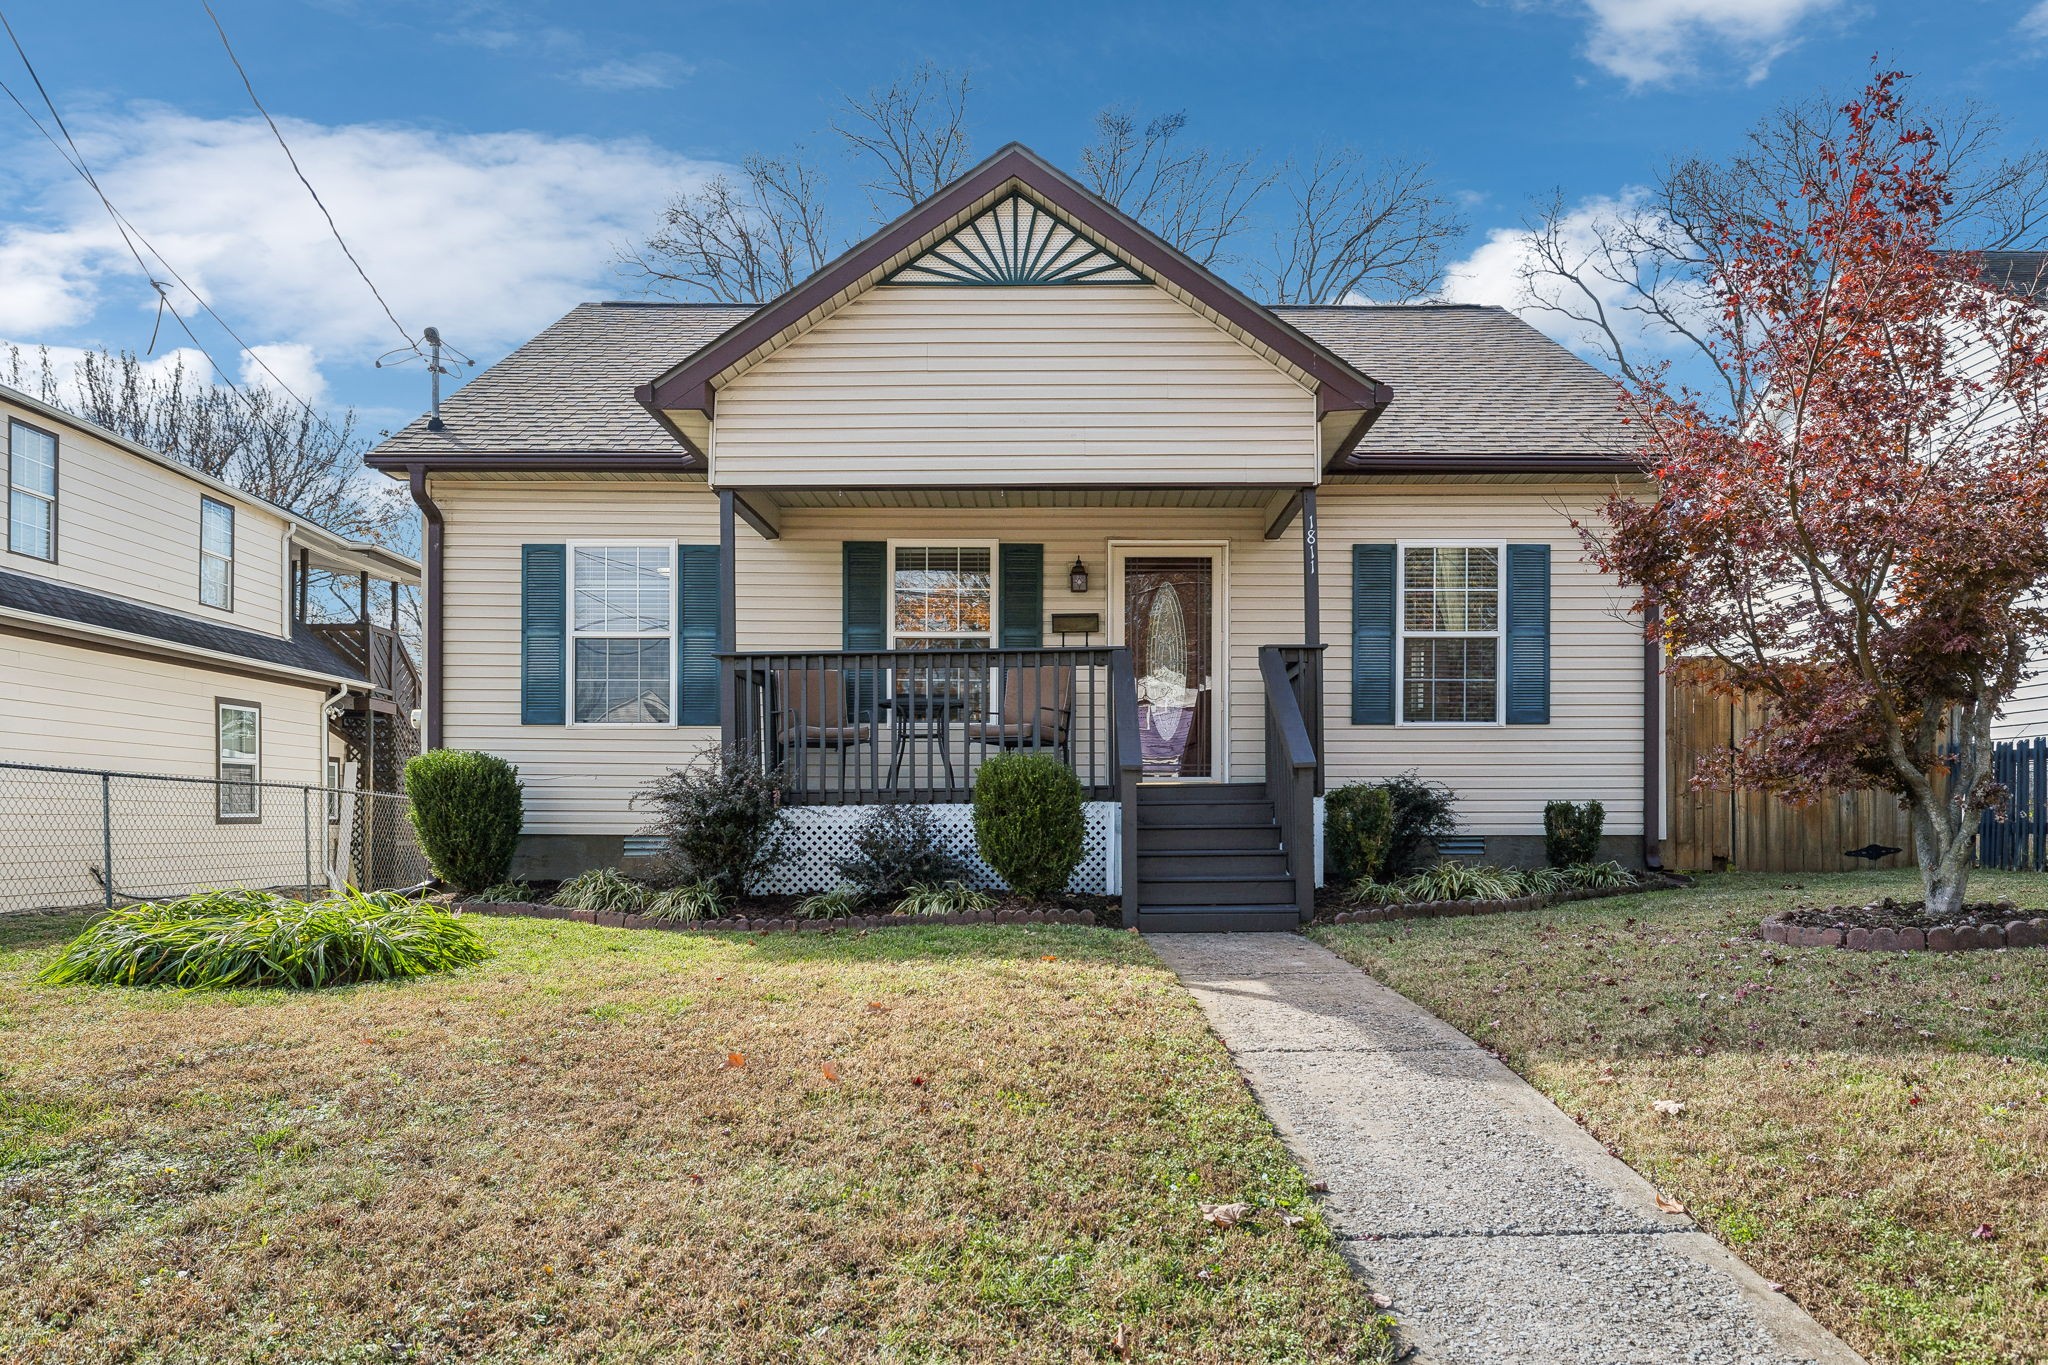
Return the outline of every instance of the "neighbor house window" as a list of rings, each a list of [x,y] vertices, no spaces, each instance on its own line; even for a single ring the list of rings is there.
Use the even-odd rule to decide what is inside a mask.
[[[891,624],[894,645],[903,648],[981,648],[993,644],[994,604],[993,543],[937,546],[899,544],[892,549]]]
[[[218,700],[216,704],[218,749],[217,770],[217,818],[224,822],[251,822],[260,819],[260,707],[254,704]]]
[[[233,578],[235,543],[234,507],[210,497],[202,497],[200,551],[200,600],[203,605],[231,610],[233,605]]]
[[[330,756],[325,761],[327,790],[326,801],[326,816],[328,824],[333,825],[340,823],[342,763],[340,758]]]
[[[574,719],[579,724],[667,724],[672,716],[672,623],[675,601],[672,546],[595,546],[573,548],[570,586]]]
[[[1402,675],[1401,719],[1405,723],[1494,723],[1499,721],[1501,636],[1500,546],[1403,546],[1402,552],[1400,619]]]
[[[47,561],[55,561],[57,490],[57,441],[54,435],[17,420],[9,423],[7,474],[8,488],[8,548],[16,553]]]

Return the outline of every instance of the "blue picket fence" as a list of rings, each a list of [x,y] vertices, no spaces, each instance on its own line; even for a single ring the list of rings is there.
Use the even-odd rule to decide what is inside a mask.
[[[1978,863],[1984,867],[2030,871],[2048,870],[2048,737],[2001,742],[1993,747],[1993,777],[2008,793],[2004,808],[1985,811],[1981,817],[1978,842]]]

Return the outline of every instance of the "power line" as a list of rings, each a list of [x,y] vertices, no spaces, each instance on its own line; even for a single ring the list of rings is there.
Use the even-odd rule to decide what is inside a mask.
[[[296,175],[322,213],[333,236],[343,253],[375,298],[394,327],[415,351],[420,344],[399,320],[342,235],[333,216],[300,166],[279,127],[256,93],[248,73],[233,48],[221,22],[208,0],[202,0],[202,6],[213,23],[231,62],[234,66],[253,104],[268,125]]]
[[[237,385],[169,299],[168,286],[158,279],[135,245],[138,241],[261,370],[331,436],[341,436],[304,398],[297,394],[170,263],[166,257],[119,211],[97,181],[3,11],[0,22],[64,141],[61,145],[10,86],[0,80],[0,91],[4,91],[64,160],[83,179],[103,205],[158,298],[160,313],[168,310],[180,328],[210,364],[221,382],[255,413],[256,403]]]

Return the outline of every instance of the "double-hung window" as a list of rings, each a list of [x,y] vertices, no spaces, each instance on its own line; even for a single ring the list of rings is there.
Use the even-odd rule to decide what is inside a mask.
[[[260,707],[254,704],[221,700],[216,702],[217,748],[217,818],[222,822],[255,822],[261,819],[260,754]]]
[[[1501,579],[1502,549],[1499,545],[1404,545],[1401,549],[1399,618],[1401,671],[1401,721],[1405,724],[1491,724],[1500,722],[1500,680],[1502,609]]]
[[[56,559],[57,481],[57,438],[52,434],[17,420],[10,420],[8,432],[7,488],[8,548],[18,554],[48,561]]]
[[[203,605],[228,610],[233,608],[233,578],[235,547],[235,523],[233,506],[211,497],[202,496],[201,516],[199,597]]]
[[[570,606],[573,718],[577,724],[669,724],[673,711],[673,618],[676,605],[673,546],[574,546],[570,558]]]
[[[890,621],[894,645],[899,648],[986,648],[993,644],[995,613],[993,565],[995,548],[992,542],[945,545],[893,545],[892,557]]]

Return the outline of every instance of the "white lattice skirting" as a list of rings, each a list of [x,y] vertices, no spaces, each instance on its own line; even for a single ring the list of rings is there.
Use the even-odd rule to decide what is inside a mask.
[[[800,894],[829,889],[842,883],[835,864],[851,855],[854,835],[872,806],[798,806],[787,812],[789,854],[758,890],[772,894]],[[1083,805],[1085,831],[1083,857],[1068,885],[1068,891],[1083,894],[1116,894],[1120,807],[1114,802],[1090,802]],[[936,819],[945,846],[968,866],[972,885],[997,889],[1003,884],[978,854],[972,823],[972,806],[965,803],[940,803],[926,807]]]

